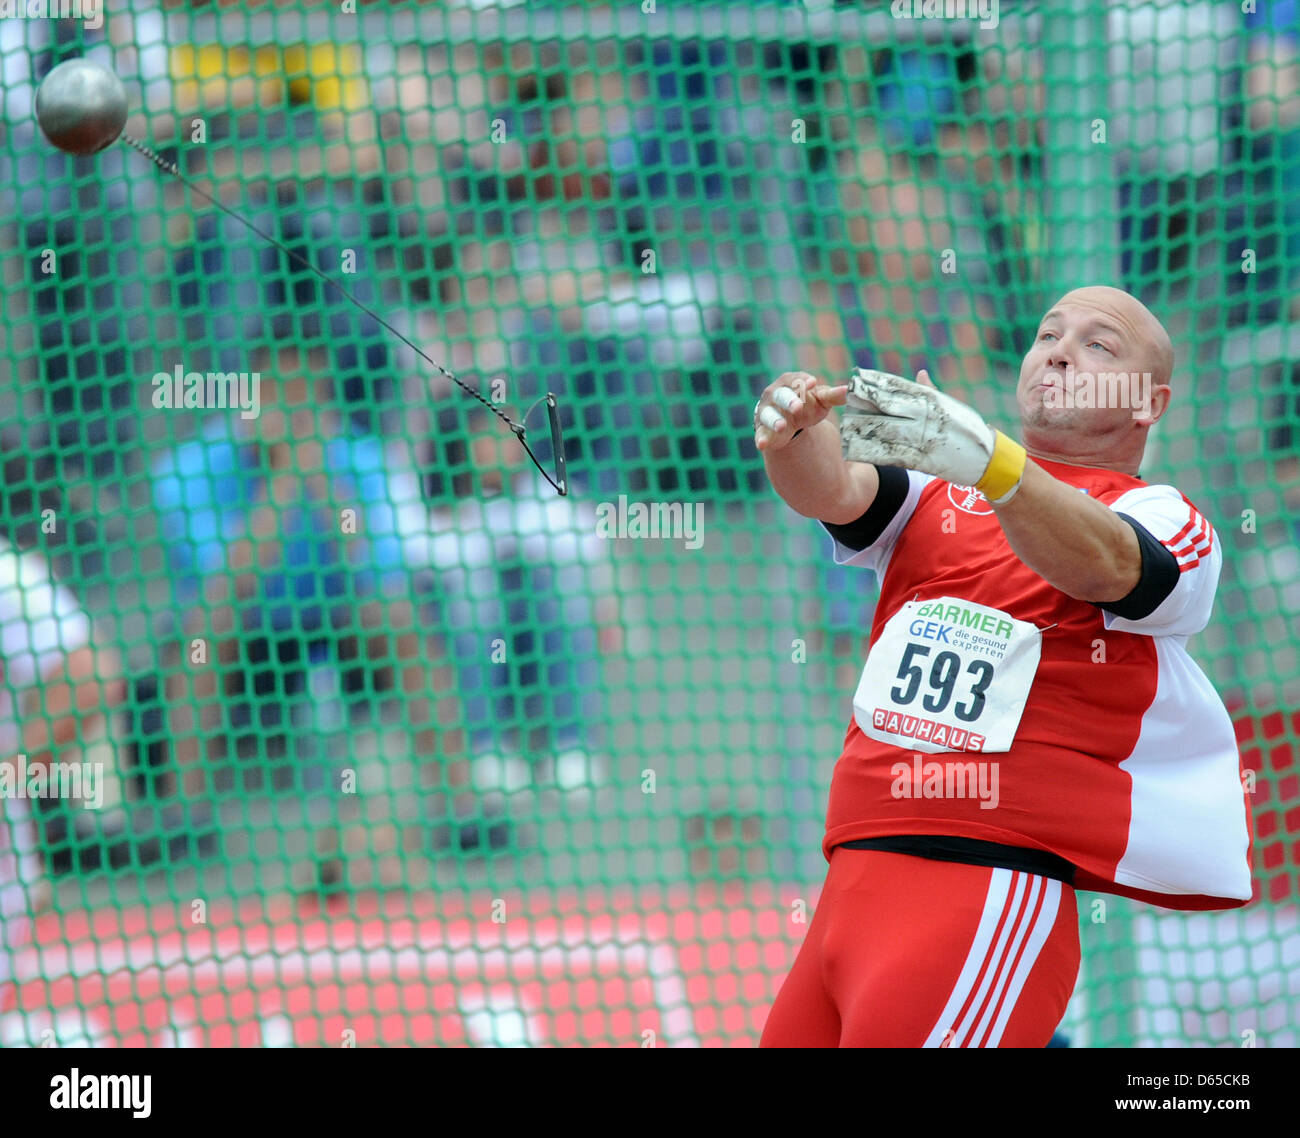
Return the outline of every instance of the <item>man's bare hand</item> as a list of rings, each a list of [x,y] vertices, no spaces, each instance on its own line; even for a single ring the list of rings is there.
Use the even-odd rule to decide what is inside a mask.
[[[755,445],[759,451],[775,451],[788,446],[798,431],[814,426],[827,417],[832,407],[845,405],[849,385],[830,387],[806,372],[786,372],[765,389],[755,407]]]

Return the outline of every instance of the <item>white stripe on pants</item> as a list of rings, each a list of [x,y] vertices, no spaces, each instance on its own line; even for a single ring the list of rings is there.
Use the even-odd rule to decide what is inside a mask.
[[[926,1040],[925,1047],[977,1046],[993,1022],[985,1046],[998,1046],[1025,983],[1055,923],[1060,903],[1062,883],[1050,878],[996,867],[991,874],[989,887],[976,935],[946,1006]]]

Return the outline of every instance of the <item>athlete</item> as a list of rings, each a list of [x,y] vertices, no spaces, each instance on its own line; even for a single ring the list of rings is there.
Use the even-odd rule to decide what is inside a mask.
[[[1070,291],[1044,316],[1021,367],[1016,393],[1023,445],[990,428],[974,410],[918,381],[858,370],[849,384],[831,388],[806,373],[786,373],[765,389],[755,409],[755,439],[774,489],[797,513],[819,520],[832,537],[834,561],[875,570],[882,581],[866,662],[831,787],[823,850],[830,868],[813,921],[764,1028],[762,1046],[1045,1046],[1063,1017],[1080,965],[1076,888],[1110,892],[1174,909],[1238,908],[1251,898],[1251,822],[1232,725],[1219,697],[1183,645],[1208,622],[1223,556],[1210,522],[1175,489],[1138,478],[1148,433],[1170,405],[1174,353],[1165,328],[1138,300],[1117,289],[1098,286]],[[830,409],[845,408],[838,430]]]

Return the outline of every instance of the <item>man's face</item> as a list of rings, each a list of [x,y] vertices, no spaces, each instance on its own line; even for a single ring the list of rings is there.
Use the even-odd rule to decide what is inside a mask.
[[[1150,423],[1163,405],[1158,389],[1165,392],[1144,311],[1132,299],[1114,290],[1085,289],[1065,295],[1043,318],[1021,366],[1016,397],[1027,441],[1096,438],[1127,433],[1140,423]]]

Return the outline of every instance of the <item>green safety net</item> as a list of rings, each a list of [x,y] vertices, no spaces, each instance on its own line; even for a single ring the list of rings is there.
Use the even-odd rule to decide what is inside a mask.
[[[1211,625],[1188,645],[1232,712],[1253,782],[1255,902],[1238,912],[1188,915],[1081,893],[1082,972],[1061,1033],[1073,1046],[1294,1045],[1300,1015],[1296,861],[1300,848],[1300,595],[1296,252],[1300,247],[1300,30],[1286,5],[1021,3],[986,18],[870,3],[341,4],[119,0],[95,19],[1,18],[0,226],[5,650],[56,630],[33,677],[5,668],[5,746],[16,755],[46,726],[74,725],[54,757],[87,772],[80,796],[7,797],[23,892],[9,910],[0,1042],[117,1045],[752,1045],[804,935],[825,873],[820,830],[877,596],[873,575],[832,565],[828,535],[775,498],[752,440],[753,401],[777,374],[801,368],[840,382],[854,365],[932,377],[1010,431],[1015,376],[1041,314],[1066,289],[1095,281],[1129,288],[1163,319],[1179,352],[1173,408],[1153,434],[1142,476],[1179,487],[1216,525],[1226,557]],[[115,69],[131,96],[129,129],[205,191],[329,274],[487,400],[476,401],[305,269],[123,144],[77,159],[49,147],[31,117],[34,85],[56,62],[83,54]],[[559,398],[571,492],[556,495],[497,413],[511,417],[549,472],[546,392]],[[67,717],[56,673],[87,645],[94,663],[78,690],[108,714]],[[48,608],[14,616],[19,575]]]

